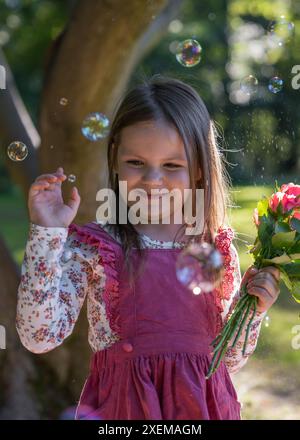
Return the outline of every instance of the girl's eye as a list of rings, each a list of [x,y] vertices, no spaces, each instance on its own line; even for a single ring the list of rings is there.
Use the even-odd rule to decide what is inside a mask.
[[[127,163],[131,164],[135,166],[143,165],[143,162],[136,160],[131,160],[127,161]],[[166,163],[168,164],[165,164],[167,167],[176,168],[182,167],[180,165],[171,163]]]
[[[168,164],[166,164],[166,166],[171,167],[179,168],[181,166],[176,164],[170,163]]]
[[[130,160],[126,162],[130,164],[137,165],[142,164],[142,162],[140,161],[134,160]]]

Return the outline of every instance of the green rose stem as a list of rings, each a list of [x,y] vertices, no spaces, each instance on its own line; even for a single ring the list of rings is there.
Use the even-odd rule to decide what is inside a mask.
[[[236,336],[231,348],[234,348],[240,336],[244,325],[246,320],[249,315],[250,311],[252,305],[250,300],[246,299],[245,303],[246,304],[243,309],[243,312],[245,307],[246,309],[246,311],[244,315],[240,325],[239,325],[239,329]],[[237,323],[239,324],[239,322]],[[241,315],[242,317],[242,314]]]
[[[221,332],[210,344],[214,346],[213,357],[206,379],[209,379],[213,373],[217,370],[224,355],[228,348],[229,342],[237,330],[237,333],[231,348],[235,346],[240,336],[247,319],[250,316],[252,308],[254,310],[247,326],[244,344],[243,347],[243,355],[245,354],[251,325],[255,315],[257,306],[257,297],[248,294],[246,286],[244,284],[241,289],[242,291],[242,295],[236,305],[232,314],[223,328]]]
[[[224,325],[223,331],[219,334],[215,340],[213,340],[212,345],[214,345],[214,349],[215,351],[219,348],[221,343],[223,343],[226,337],[232,326],[231,325],[232,322],[237,314],[237,312],[241,309],[246,298],[246,296],[243,296],[239,301],[236,306],[231,318],[230,319],[230,323],[229,320],[225,326]],[[218,344],[218,345],[215,344],[219,343]]]
[[[251,326],[253,320],[255,316],[257,307],[257,298],[256,296],[252,296],[249,301],[251,301],[253,306],[253,313],[251,318],[249,322],[247,327],[245,339],[243,349],[242,354],[245,355],[246,349],[249,333]]]

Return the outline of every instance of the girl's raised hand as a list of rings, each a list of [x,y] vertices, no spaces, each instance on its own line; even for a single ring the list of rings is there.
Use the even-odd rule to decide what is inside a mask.
[[[30,221],[35,224],[46,227],[68,227],[75,217],[77,213],[80,203],[80,197],[77,188],[73,186],[70,197],[66,204],[64,202],[61,189],[62,182],[66,179],[66,175],[63,172],[63,168],[59,167],[55,173],[51,174],[45,174],[38,176],[31,186],[29,192],[28,205]]]

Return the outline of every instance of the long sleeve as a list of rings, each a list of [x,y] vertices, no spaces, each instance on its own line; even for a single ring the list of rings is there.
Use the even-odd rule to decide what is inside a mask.
[[[242,353],[244,343],[246,334],[247,325],[250,319],[248,319],[238,340],[234,348],[229,348],[225,354],[224,361],[230,373],[235,373],[241,369],[246,363],[250,355],[252,355],[255,350],[260,332],[262,322],[267,313],[268,312],[256,312],[253,320],[251,324],[248,339],[245,356]],[[231,294],[230,299],[223,302],[224,311],[221,313],[223,326],[227,321],[241,295],[240,287],[241,283],[241,275],[239,259],[237,251],[234,245],[231,243],[230,247],[231,265],[234,268],[233,273],[233,285],[234,287]],[[232,344],[235,336],[234,336],[230,344]]]
[[[21,279],[18,289],[16,324],[16,328],[22,343],[27,349],[34,353],[43,353],[53,349],[62,343],[65,338],[71,334],[89,288],[89,284],[93,274],[91,259],[87,249],[74,240],[72,235],[68,234],[68,228],[58,227],[44,227],[31,223],[29,229],[29,235],[25,250],[21,271]]]

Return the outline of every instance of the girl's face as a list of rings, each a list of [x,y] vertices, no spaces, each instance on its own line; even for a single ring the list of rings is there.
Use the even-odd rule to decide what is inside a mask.
[[[126,181],[128,194],[131,190],[145,190],[149,195],[152,189],[165,189],[170,192],[174,189],[178,189],[182,195],[182,200],[184,200],[184,189],[190,189],[190,177],[187,158],[185,151],[184,144],[177,131],[173,126],[164,122],[150,121],[135,124],[124,128],[121,133],[120,145],[119,145],[115,170],[118,173],[119,181]],[[148,204],[154,203],[154,197],[148,197]],[[171,202],[170,213],[172,213],[174,207]],[[199,179],[201,175],[200,170],[196,178]]]

